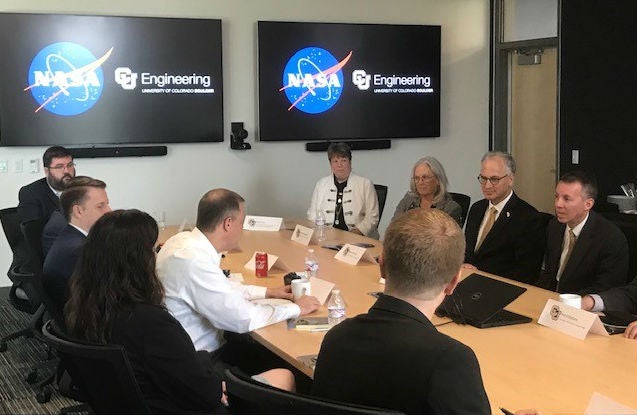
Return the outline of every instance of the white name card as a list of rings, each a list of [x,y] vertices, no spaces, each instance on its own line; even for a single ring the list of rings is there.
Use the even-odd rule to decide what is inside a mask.
[[[244,230],[259,231],[279,231],[282,223],[282,217],[277,217],[255,216],[247,215],[244,220],[243,227]]]
[[[282,271],[289,271],[290,269],[279,257],[273,254],[267,253],[268,259],[268,271],[271,269],[278,269]],[[248,262],[243,266],[250,270],[255,271],[256,269],[255,260],[256,252],[254,252],[252,256]]]
[[[314,233],[314,229],[297,224],[293,232],[292,233],[291,240],[306,246],[308,246],[312,240],[312,237]]]
[[[371,253],[365,248],[349,244],[345,244],[337,253],[334,258],[340,261],[347,263],[351,265],[357,265],[361,260],[377,264],[377,262]]]
[[[321,304],[325,304],[325,303],[329,296],[335,284],[325,280],[314,277],[310,277],[311,287],[311,291],[312,295],[318,299]]]
[[[576,308],[549,298],[538,320],[538,323],[545,326],[559,331],[563,333],[584,340],[589,332],[605,336],[609,336],[597,314]]]

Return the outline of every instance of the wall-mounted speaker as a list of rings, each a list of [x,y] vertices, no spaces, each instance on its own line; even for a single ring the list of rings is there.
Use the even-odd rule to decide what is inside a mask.
[[[167,146],[124,146],[120,147],[84,147],[70,148],[68,149],[74,158],[93,158],[116,157],[131,157],[154,156],[163,156],[167,155]]]
[[[351,150],[364,150],[387,149],[391,148],[391,140],[387,139],[382,140],[361,140],[355,141],[339,140],[323,142],[310,142],[306,143],[306,151],[314,152],[319,151],[323,152],[326,151],[330,144],[334,142],[344,142],[349,146]]]

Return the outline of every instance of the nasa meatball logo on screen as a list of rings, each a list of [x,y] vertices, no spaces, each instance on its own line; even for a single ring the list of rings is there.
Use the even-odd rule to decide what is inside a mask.
[[[99,59],[94,56],[92,52],[80,45],[69,42],[58,42],[47,46],[40,50],[32,60],[28,74],[28,85],[25,90],[30,92],[39,106],[34,112],[44,109],[54,114],[65,116],[74,116],[85,112],[92,108],[99,99],[103,90],[104,78],[101,66],[111,55],[113,48],[105,52]]]
[[[329,110],[337,103],[341,96],[343,88],[343,76],[342,69],[352,56],[352,51],[339,62],[330,52],[319,47],[307,47],[295,53],[288,61],[284,70],[282,83],[284,86],[280,88],[279,92],[284,91],[291,105],[287,108],[289,112],[294,108],[309,114],[318,114]]]

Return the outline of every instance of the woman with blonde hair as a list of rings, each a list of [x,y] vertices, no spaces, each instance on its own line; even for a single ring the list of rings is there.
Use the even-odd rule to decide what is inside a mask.
[[[447,191],[448,185],[448,180],[443,166],[435,157],[427,156],[418,160],[413,167],[410,182],[410,189],[399,203],[394,214],[394,218],[409,210],[416,208],[437,208],[447,213],[462,226],[462,210],[459,204],[455,202]]]

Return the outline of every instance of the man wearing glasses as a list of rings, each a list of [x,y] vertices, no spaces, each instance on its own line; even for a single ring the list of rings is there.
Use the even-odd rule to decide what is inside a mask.
[[[465,232],[466,243],[465,262],[483,271],[528,283],[534,283],[539,276],[545,245],[545,231],[544,220],[535,208],[517,196],[513,191],[514,179],[516,168],[515,161],[511,155],[503,152],[488,152],[483,156],[478,180],[485,198],[473,204],[468,214]]]
[[[27,185],[21,188],[19,192],[19,198],[18,213],[22,222],[29,220],[41,218],[48,220],[51,215],[54,211],[61,211],[59,197],[66,183],[76,175],[75,166],[72,155],[66,148],[59,146],[54,146],[47,149],[43,156],[43,161],[45,177]]]

